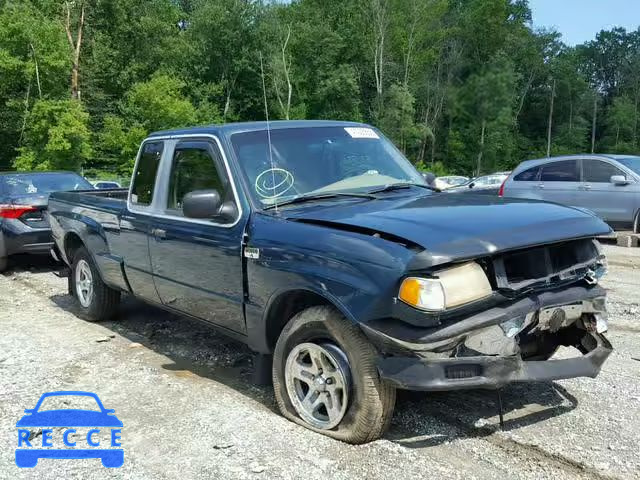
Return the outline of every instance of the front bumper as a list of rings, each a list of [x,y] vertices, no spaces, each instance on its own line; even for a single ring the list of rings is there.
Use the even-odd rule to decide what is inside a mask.
[[[566,359],[539,361],[526,361],[517,356],[481,356],[426,360],[408,357],[390,357],[379,360],[378,367],[381,377],[397,388],[413,390],[438,391],[480,388],[496,389],[513,382],[547,381],[579,377],[596,377],[605,361],[612,351],[612,346],[602,334],[592,333],[597,346],[586,354],[580,357]]]
[[[430,391],[478,388],[498,388],[511,382],[546,381],[578,377],[595,377],[612,350],[611,345],[596,327],[596,322],[602,322],[606,316],[604,299],[606,294],[602,287],[585,285],[533,293],[524,298],[504,302],[463,318],[446,320],[436,327],[419,327],[394,319],[375,321],[362,325],[363,330],[383,354],[378,361],[380,376],[398,388]],[[576,358],[540,361],[527,350],[543,336],[557,341],[556,345],[579,345],[584,355]],[[552,314],[560,310],[562,319],[554,323]],[[507,333],[514,325],[519,325],[517,333]],[[588,330],[584,324],[593,322]]]

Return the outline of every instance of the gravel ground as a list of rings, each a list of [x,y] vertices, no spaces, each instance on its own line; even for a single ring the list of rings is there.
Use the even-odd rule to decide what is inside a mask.
[[[598,379],[581,379],[506,387],[503,396],[506,413],[505,431],[498,431],[494,392],[479,391],[425,394],[403,392],[399,397],[392,426],[384,439],[362,446],[351,446],[320,436],[286,421],[277,413],[271,388],[251,385],[251,353],[242,345],[226,339],[200,324],[127,299],[116,322],[92,324],[75,317],[73,303],[66,294],[66,281],[53,276],[47,263],[28,268],[25,263],[0,276],[0,478],[177,478],[368,478],[553,479],[640,479],[640,264],[640,249],[607,248],[611,270],[604,283],[609,290],[610,327],[609,338],[615,349]],[[86,390],[96,392],[107,408],[113,408],[124,424],[122,435],[126,463],[119,469],[104,469],[98,460],[41,460],[35,469],[18,469],[13,462],[16,445],[15,423],[43,392],[55,390]]]

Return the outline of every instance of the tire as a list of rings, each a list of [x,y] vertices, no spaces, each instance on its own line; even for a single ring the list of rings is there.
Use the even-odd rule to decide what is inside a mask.
[[[0,273],[4,272],[7,269],[8,265],[8,258],[6,257],[0,257]]]
[[[81,247],[74,253],[71,271],[70,284],[73,295],[77,301],[79,309],[79,316],[84,319],[93,322],[109,319],[116,311],[120,301],[120,292],[107,286],[102,280],[93,260],[91,256],[84,247]]]
[[[640,234],[640,210],[637,211],[633,221],[632,228],[633,232],[637,234]]]
[[[272,370],[275,395],[279,409],[286,418],[311,430],[348,443],[359,444],[370,442],[382,436],[390,424],[395,403],[395,388],[381,379],[376,366],[377,352],[358,327],[347,320],[336,310],[328,306],[315,306],[300,312],[287,323],[276,344]],[[312,377],[306,376],[302,382],[290,372],[297,371],[289,366],[313,369],[318,365],[307,352],[319,352],[323,357],[323,364],[329,373],[321,371]],[[343,389],[317,392],[316,388],[336,388],[345,379],[346,401],[332,402],[334,416],[328,414],[329,397]],[[301,406],[310,394],[318,400],[322,394],[325,404],[316,409],[313,419]],[[336,370],[329,368],[331,363],[340,367]],[[304,386],[307,381],[308,389],[305,394]],[[342,409],[337,413],[339,404]],[[320,420],[315,417],[329,418]]]

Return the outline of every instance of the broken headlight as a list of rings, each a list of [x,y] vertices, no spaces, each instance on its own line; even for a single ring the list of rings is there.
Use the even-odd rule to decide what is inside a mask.
[[[488,297],[492,292],[492,288],[484,271],[480,265],[474,262],[470,262],[447,269],[435,272],[432,278],[408,277],[402,282],[399,293],[400,300],[414,307],[428,311],[441,311],[459,306]]]

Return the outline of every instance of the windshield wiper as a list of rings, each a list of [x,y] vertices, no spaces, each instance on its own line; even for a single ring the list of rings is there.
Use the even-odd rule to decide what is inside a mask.
[[[377,199],[378,197],[369,192],[365,193],[361,193],[335,192],[330,193],[315,193],[303,194],[293,198],[272,204],[263,208],[263,210],[269,210],[277,207],[310,201],[328,199],[342,197],[350,197],[372,199]]]
[[[426,189],[433,191],[439,192],[440,190],[425,184],[415,183],[398,182],[400,183],[395,183],[386,185],[366,192],[369,194],[372,194],[403,189],[407,189],[413,187],[418,187]]]

